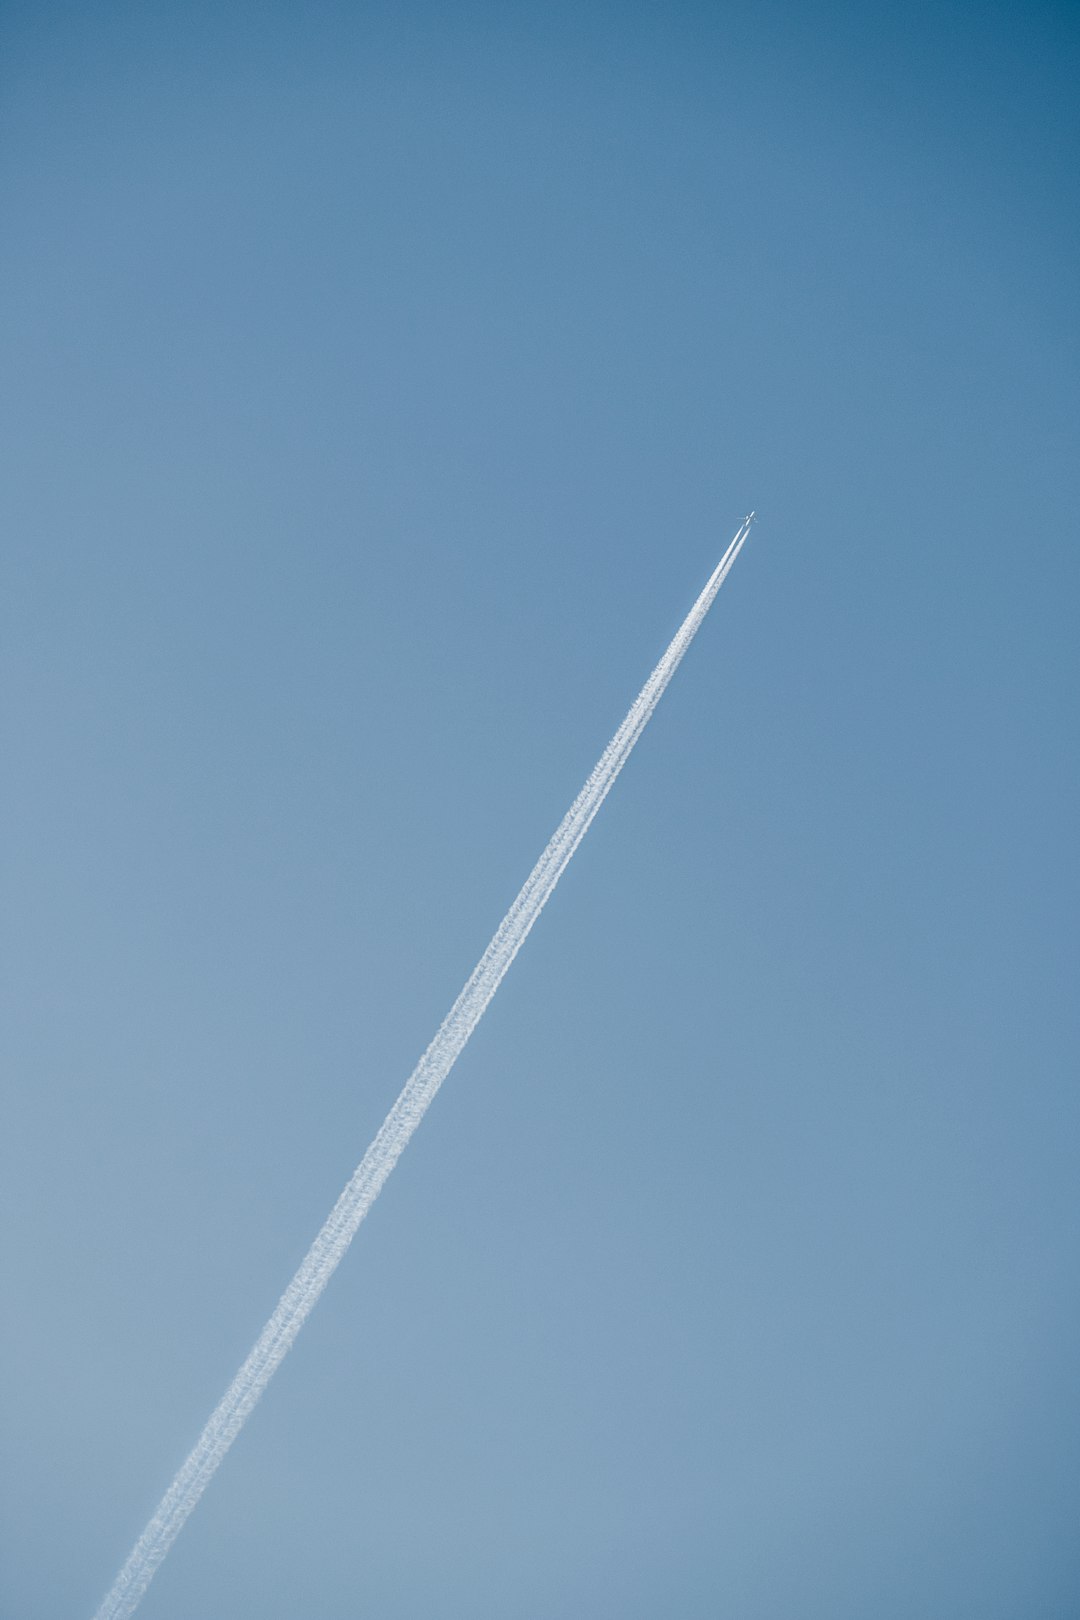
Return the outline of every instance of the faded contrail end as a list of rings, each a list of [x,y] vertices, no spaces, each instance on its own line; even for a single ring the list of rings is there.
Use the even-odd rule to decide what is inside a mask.
[[[430,1104],[479,1021],[640,736],[746,540],[755,514],[748,514],[698,598],[539,859],[466,984],[397,1099],[242,1366],[219,1403],[95,1615],[95,1620],[125,1620],[133,1613],[161,1563],[306,1320]]]

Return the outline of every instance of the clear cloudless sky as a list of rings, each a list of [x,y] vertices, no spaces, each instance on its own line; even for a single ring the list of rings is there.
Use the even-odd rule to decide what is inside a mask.
[[[89,1616],[563,811],[749,507],[761,521],[626,772],[319,1308],[149,1591],[145,1620],[717,1620],[1072,1620],[1080,1610],[1080,1101],[1077,1094],[1078,318],[1080,19],[1071,4],[195,4],[9,4],[1,18],[4,1063],[1,1617],[10,1620]]]

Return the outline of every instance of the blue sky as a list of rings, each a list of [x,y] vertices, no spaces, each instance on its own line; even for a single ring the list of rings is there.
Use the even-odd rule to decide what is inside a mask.
[[[3,105],[5,972],[3,1539],[0,1614],[89,1616],[531,864],[750,506],[761,521],[635,756],[312,1321],[149,1592],[151,1617],[651,1617],[1067,1616],[1076,1613],[1080,1339],[1076,935],[1078,25],[1068,6],[206,7],[6,7]]]

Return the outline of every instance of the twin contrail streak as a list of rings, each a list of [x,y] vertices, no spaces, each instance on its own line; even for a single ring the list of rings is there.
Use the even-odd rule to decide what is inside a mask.
[[[158,1568],[295,1339],[441,1085],[466,1044],[640,736],[748,536],[752,514],[743,523],[711,577],[539,859],[466,984],[403,1089],[250,1352],[205,1427],[98,1610],[94,1620],[124,1620],[134,1612]]]

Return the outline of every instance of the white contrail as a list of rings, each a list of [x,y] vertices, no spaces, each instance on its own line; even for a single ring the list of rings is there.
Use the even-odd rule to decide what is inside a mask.
[[[96,1613],[95,1620],[124,1620],[134,1612],[156,1571],[299,1332],[431,1102],[472,1033],[623,766],[693,638],[748,535],[752,516],[748,515],[691,610],[541,856],[462,991],[396,1101],[252,1349],[204,1429]]]

